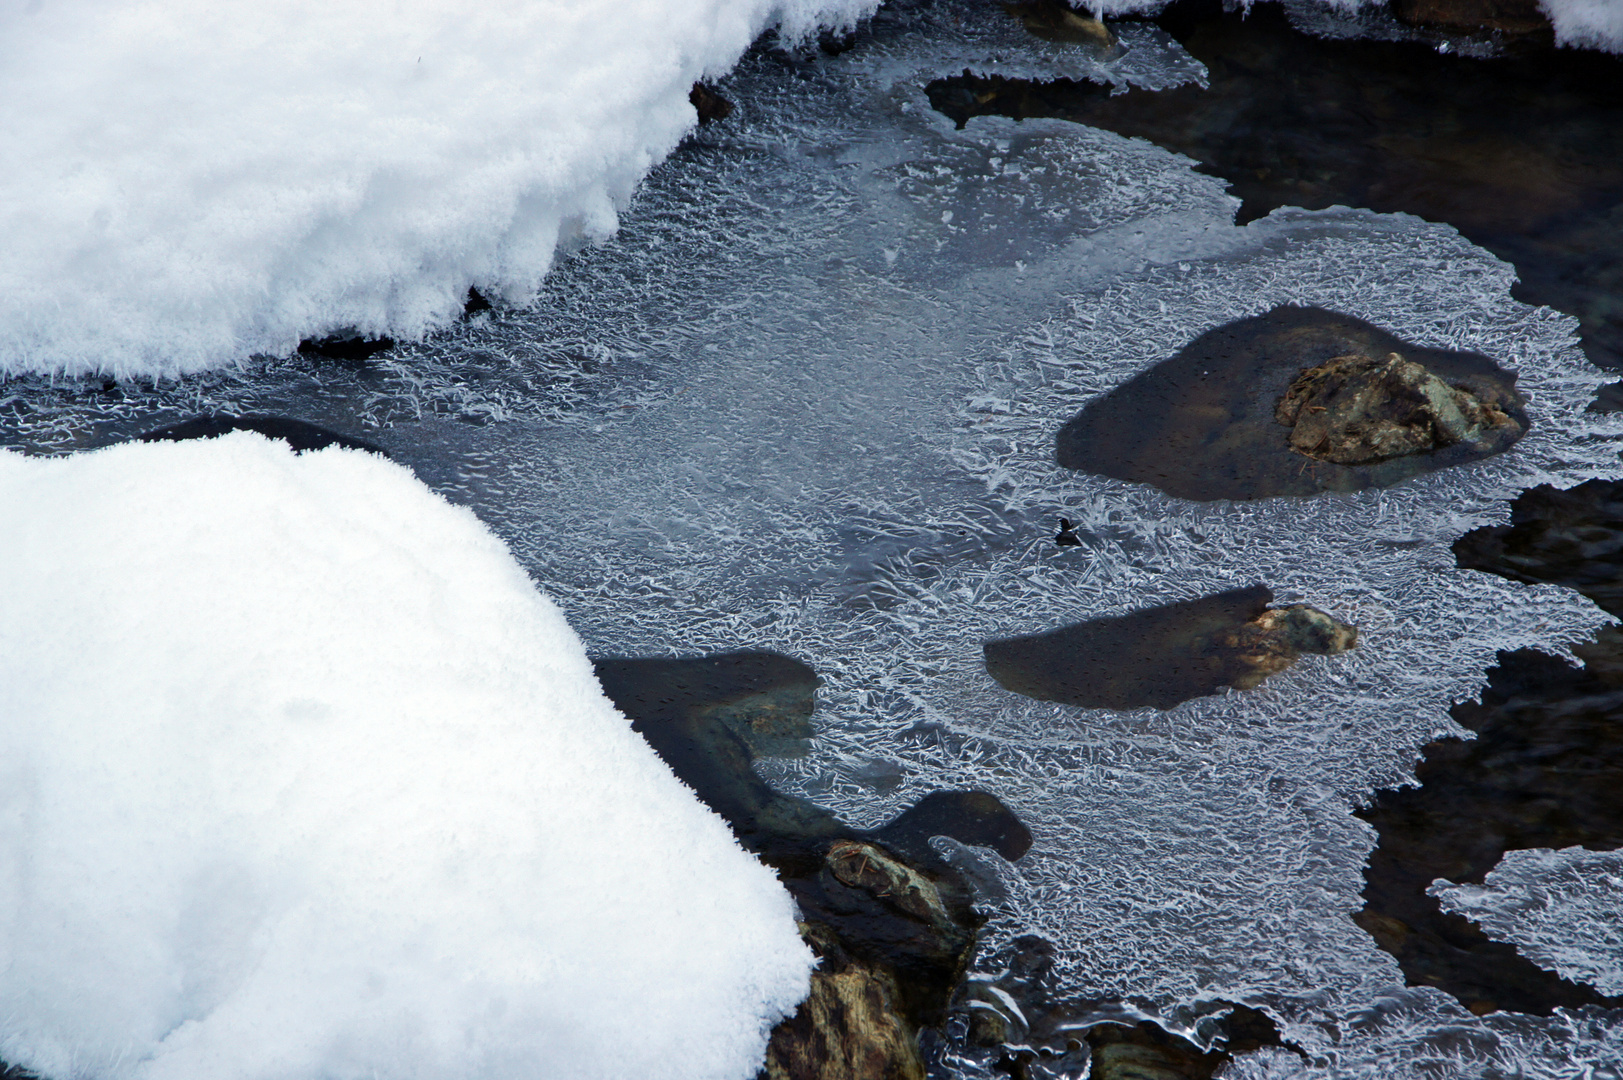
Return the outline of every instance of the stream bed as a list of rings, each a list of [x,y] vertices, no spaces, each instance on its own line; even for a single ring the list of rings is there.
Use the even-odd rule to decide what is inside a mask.
[[[943,78],[1089,81],[1133,96],[1158,90],[1196,96],[1215,76],[1161,25],[1124,21],[1114,55],[1034,37],[996,5],[897,0],[837,48],[787,54],[762,44],[718,87],[735,111],[701,129],[646,180],[611,239],[561,259],[532,309],[480,311],[455,330],[348,361],[306,354],[160,383],[14,377],[0,385],[0,439],[30,453],[77,452],[211,414],[293,416],[373,443],[500,534],[597,657],[672,657],[764,649],[810,666],[820,681],[809,747],[755,761],[767,784],[871,831],[937,791],[993,794],[1031,830],[1031,847],[1011,863],[991,848],[937,838],[933,849],[975,883],[985,925],[970,984],[1004,986],[1036,939],[1045,944],[1042,1026],[1010,991],[1004,1046],[977,1045],[960,1010],[932,1040],[928,1065],[936,1076],[1085,1076],[1079,1033],[1106,1020],[1147,1021],[1211,1050],[1215,1019],[1241,1005],[1270,1017],[1284,1043],[1233,1057],[1226,1076],[1623,1076],[1623,1015],[1583,993],[1530,1012],[1502,1008],[1522,1000],[1416,982],[1361,919],[1383,792],[1412,786],[1423,747],[1470,733],[1455,705],[1479,698],[1503,652],[1561,670],[1612,617],[1561,580],[1460,568],[1452,545],[1471,530],[1506,526],[1519,491],[1618,477],[1623,419],[1589,407],[1610,376],[1586,358],[1574,315],[1524,302],[1514,267],[1447,224],[1402,213],[1244,197],[1179,152],[1124,134],[1053,117],[946,116],[925,89]],[[1057,463],[1056,438],[1078,412],[1217,328],[1289,307],[1350,317],[1415,350],[1482,356],[1513,376],[1527,430],[1507,449],[1380,485],[1262,498],[1190,499]],[[987,673],[986,643],[1260,586],[1279,604],[1306,604],[1357,631],[1357,648],[1307,655],[1248,689],[1203,692],[1171,707],[1097,708],[1017,694]],[[1595,351],[1612,350],[1613,316],[1596,300],[1581,311]],[[1587,970],[1622,963],[1591,948]]]

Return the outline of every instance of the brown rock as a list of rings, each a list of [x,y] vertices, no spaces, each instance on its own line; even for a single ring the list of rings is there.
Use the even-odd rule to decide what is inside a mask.
[[[1273,593],[1261,585],[1078,623],[1034,635],[984,642],[983,649],[988,673],[1005,688],[1034,698],[1093,708],[1171,708],[1184,701],[1230,687],[1247,691],[1297,661],[1303,653],[1334,655],[1356,646],[1357,630],[1304,603],[1270,609]]]
[[[1218,635],[1218,646],[1232,652],[1229,685],[1241,690],[1253,689],[1271,675],[1287,669],[1305,653],[1336,655],[1357,646],[1357,630],[1308,605],[1297,604],[1267,610],[1240,626]]]
[[[1185,1041],[1169,1034],[1152,1024],[1143,1023],[1134,1027],[1106,1024],[1090,1029],[1087,1034],[1092,1057],[1090,1076],[1097,1080],[1209,1080],[1221,1065],[1226,1064],[1226,1056],[1220,1053],[1202,1053]]]
[[[1486,453],[1507,445],[1522,434],[1522,427],[1495,402],[1482,400],[1467,389],[1447,385],[1422,366],[1392,351],[1382,359],[1356,353],[1339,356],[1301,372],[1276,404],[1275,421],[1290,428],[1289,447],[1297,453],[1319,460],[1344,465],[1365,465],[1407,455],[1427,453],[1463,442]]]
[[[815,924],[801,924],[802,934],[822,959],[821,968],[812,975],[810,994],[792,1017],[775,1027],[768,1045],[764,1072],[768,1080],[924,1080],[925,1072],[913,1033],[898,1010],[898,989],[894,976],[883,968],[858,962],[845,953],[828,929]]]
[[[875,845],[859,841],[841,840],[831,846],[826,857],[830,870],[839,881],[854,888],[861,888],[906,913],[937,926],[952,926],[954,921],[946,909],[937,886],[930,880]]]
[[[1462,33],[1487,31],[1512,36],[1550,34],[1553,28],[1540,7],[1539,0],[1391,0],[1390,8],[1395,17],[1406,24]]]
[[[1026,2],[1005,4],[1005,11],[1020,20],[1028,32],[1037,37],[1054,42],[1087,45],[1102,53],[1114,52],[1118,46],[1117,38],[1102,21],[1086,13],[1077,11],[1063,0],[1026,0]]]

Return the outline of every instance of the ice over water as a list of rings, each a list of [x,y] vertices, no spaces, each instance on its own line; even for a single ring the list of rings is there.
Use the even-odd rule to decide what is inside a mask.
[[[133,444],[67,459],[31,459],[0,451],[0,713],[0,1058],[53,1080],[237,1080],[645,1078],[750,1080],[759,1066],[769,1028],[805,995],[812,958],[797,934],[789,895],[665,766],[601,693],[579,639],[496,538],[468,511],[448,505],[403,468],[366,453],[333,449],[299,456],[254,434],[202,443]]]
[[[872,0],[635,0],[577,3],[561,0],[501,0],[471,5],[439,0],[402,0],[385,8],[357,0],[39,0],[0,8],[0,370],[174,374],[261,354],[284,355],[302,338],[349,330],[412,337],[456,317],[471,284],[515,302],[531,297],[559,246],[608,233],[635,184],[695,123],[687,95],[696,78],[725,73],[760,32],[777,23],[792,37],[869,11]]]

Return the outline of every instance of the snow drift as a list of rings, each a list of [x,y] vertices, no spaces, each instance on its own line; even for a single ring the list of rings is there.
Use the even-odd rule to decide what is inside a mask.
[[[354,0],[37,0],[0,5],[0,359],[0,370],[176,374],[258,353],[286,354],[303,338],[346,329],[415,336],[458,315],[470,284],[519,302],[532,295],[560,243],[606,233],[633,187],[696,121],[687,96],[695,79],[727,71],[755,37],[775,22],[793,37],[824,23],[851,22],[875,0],[496,0],[471,6],[443,0],[401,0],[384,8]]]
[[[262,1079],[753,1078],[771,1025],[804,995],[812,959],[796,934],[790,897],[655,756],[602,694],[577,637],[502,546],[468,511],[447,505],[402,468],[366,453],[333,449],[302,455],[246,432],[207,442],[133,444],[66,459],[0,459],[0,875],[0,1057],[51,1078]]]

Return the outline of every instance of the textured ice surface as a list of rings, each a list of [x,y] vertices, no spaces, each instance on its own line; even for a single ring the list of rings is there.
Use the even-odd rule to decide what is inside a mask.
[[[0,1057],[52,1080],[326,1080],[367,1078],[754,1078],[770,1027],[804,995],[812,959],[796,933],[790,896],[650,750],[603,695],[578,639],[497,539],[464,509],[449,506],[403,469],[371,454],[334,449],[301,455],[251,433],[205,442],[131,444],[81,456],[36,460],[0,450],[0,773]]]
[[[561,262],[532,313],[501,313],[396,352],[368,371],[277,364],[151,388],[8,384],[12,440],[53,451],[109,438],[197,404],[289,413],[344,429],[369,416],[395,425],[369,434],[441,492],[476,509],[554,595],[592,651],[624,655],[770,647],[810,661],[825,678],[812,755],[765,766],[771,781],[873,826],[932,788],[977,786],[997,793],[1032,825],[1037,845],[1016,867],[964,850],[999,887],[983,969],[1013,935],[1038,932],[1058,944],[1063,985],[1079,1004],[1123,997],[1179,1026],[1223,997],[1267,1007],[1322,1065],[1274,1055],[1243,1064],[1245,1075],[1478,1076],[1497,1069],[1560,1077],[1617,1060],[1623,1036],[1599,1020],[1472,1017],[1439,990],[1405,988],[1396,963],[1351,922],[1373,833],[1350,810],[1377,787],[1408,782],[1419,747],[1457,728],[1449,704],[1476,695],[1499,648],[1561,649],[1608,620],[1577,593],[1456,569],[1449,543],[1467,529],[1508,519],[1506,500],[1523,486],[1617,475],[1619,420],[1583,411],[1603,376],[1581,359],[1573,319],[1511,300],[1512,269],[1437,223],[1342,209],[1279,212],[1238,229],[1222,183],[1152,144],[1060,122],[976,118],[961,132],[927,106],[924,83],[982,61],[961,55],[965,33],[1000,35],[998,7],[919,10],[902,1],[884,8],[855,48],[836,57],[754,54],[722,89],[740,105],[734,119],[701,132],[652,174],[611,241]],[[1482,351],[1520,374],[1534,428],[1509,454],[1379,491],[1308,499],[1190,505],[1147,488],[1062,470],[1052,462],[1054,432],[1082,406],[1217,324],[1283,303],[1317,304],[1366,319],[1421,345]],[[1258,582],[1360,627],[1359,650],[1305,660],[1255,691],[1199,699],[1164,713],[1090,711],[1034,702],[1001,690],[981,668],[981,641]],[[1037,42],[1008,63],[1066,74],[1094,61]],[[1178,50],[1147,39],[1123,57],[1148,70],[1191,71]],[[1080,548],[1052,544],[1059,515],[1079,523]],[[973,1076],[989,1062],[964,1055],[949,1068]]]
[[[557,247],[607,233],[634,185],[696,122],[686,96],[696,78],[724,73],[762,30],[779,22],[792,37],[827,23],[852,23],[873,6],[868,0],[494,0],[474,6],[438,0],[401,0],[384,11],[361,0],[53,0],[0,5],[0,312],[0,370],[175,374],[266,353],[286,355],[304,338],[344,329],[412,336],[455,319],[471,284],[516,302],[532,296]]]
[[[1536,849],[1509,851],[1481,885],[1457,885],[1440,878],[1429,890],[1443,909],[1473,920],[1491,937],[1514,944],[1529,960],[1568,979],[1590,984],[1609,996],[1623,995],[1623,852],[1595,851],[1575,847],[1558,850]]]

